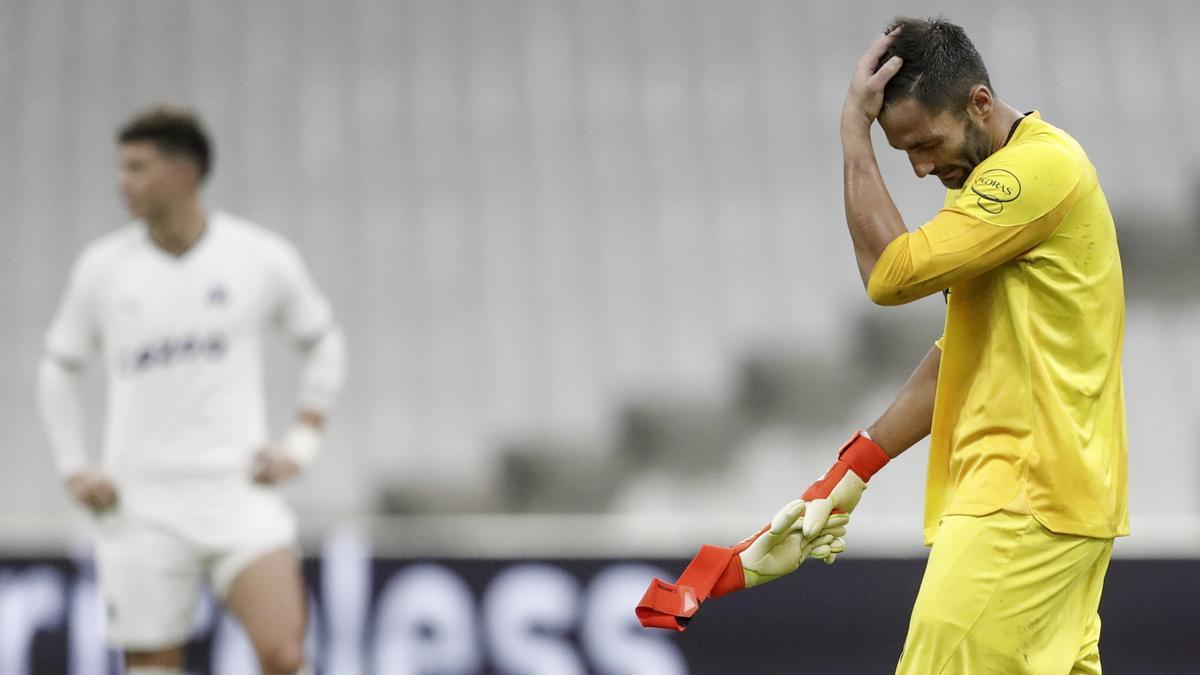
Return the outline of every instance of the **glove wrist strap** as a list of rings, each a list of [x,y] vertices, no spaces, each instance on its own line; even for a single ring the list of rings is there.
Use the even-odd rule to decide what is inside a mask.
[[[854,435],[845,443],[839,451],[839,459],[847,464],[865,483],[889,462],[890,458],[882,448],[877,444],[863,431],[856,431]]]

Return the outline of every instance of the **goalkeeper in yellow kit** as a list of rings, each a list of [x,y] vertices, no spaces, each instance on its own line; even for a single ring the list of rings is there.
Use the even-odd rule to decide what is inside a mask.
[[[704,598],[764,582],[795,569],[805,556],[830,558],[839,549],[845,521],[875,471],[927,435],[931,436],[925,512],[925,540],[932,548],[897,672],[908,675],[996,673],[1042,675],[1100,673],[1098,604],[1114,538],[1128,534],[1126,438],[1121,367],[1124,308],[1122,276],[1114,223],[1094,168],[1078,142],[1034,113],[1022,114],[996,96],[981,58],[961,28],[941,20],[900,19],[873,44],[854,72],[841,122],[846,217],[861,277],[873,302],[893,306],[946,290],[947,312],[944,333],[882,416],[844,445],[834,466],[757,535],[731,550],[705,547],[676,587],[657,580],[638,609],[644,624],[663,625],[663,614],[684,624]],[[948,188],[944,208],[914,232],[907,229],[882,180],[869,133],[877,120],[893,147],[906,153],[918,178],[933,174]],[[697,602],[674,607],[668,600],[682,590]]]

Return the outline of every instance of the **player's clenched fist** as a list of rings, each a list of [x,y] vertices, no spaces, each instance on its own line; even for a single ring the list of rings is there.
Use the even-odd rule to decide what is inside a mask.
[[[87,508],[98,513],[115,507],[118,501],[118,495],[115,485],[108,476],[99,471],[87,470],[73,474],[66,479],[67,486],[75,500]]]

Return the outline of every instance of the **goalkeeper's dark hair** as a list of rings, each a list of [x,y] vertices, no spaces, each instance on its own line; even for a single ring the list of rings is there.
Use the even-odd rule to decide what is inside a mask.
[[[187,158],[195,164],[200,180],[205,179],[211,168],[213,157],[212,147],[207,133],[197,115],[189,109],[170,105],[156,105],[137,114],[120,129],[117,136],[118,143],[149,142],[161,152],[168,155]]]
[[[912,97],[933,115],[950,109],[965,108],[970,92],[974,86],[981,84],[992,90],[988,73],[981,57],[961,26],[949,22],[939,17],[923,19],[898,16],[887,30],[901,29],[880,61],[880,65],[895,55],[904,59],[901,68],[885,87],[883,107]]]

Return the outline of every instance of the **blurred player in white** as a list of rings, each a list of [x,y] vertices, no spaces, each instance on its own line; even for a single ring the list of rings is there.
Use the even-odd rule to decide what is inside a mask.
[[[280,236],[234,216],[203,207],[199,193],[211,165],[210,141],[196,117],[186,110],[162,106],[138,114],[118,134],[121,192],[135,221],[92,242],[76,261],[58,312],[48,332],[38,379],[39,401],[58,469],[75,499],[98,515],[97,568],[108,615],[108,639],[125,653],[126,672],[135,675],[181,675],[184,671],[183,649],[203,581],[208,583],[247,629],[265,674],[307,673],[303,654],[306,602],[296,550],[296,523],[292,513],[272,487],[301,473],[318,451],[326,416],[344,377],[345,347],[329,305],[312,280],[296,250]],[[284,330],[304,353],[296,420],[277,442],[270,442],[265,420],[261,336],[273,324]],[[102,461],[96,466],[85,451],[79,372],[98,350],[108,373],[106,434]]]

